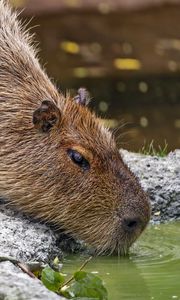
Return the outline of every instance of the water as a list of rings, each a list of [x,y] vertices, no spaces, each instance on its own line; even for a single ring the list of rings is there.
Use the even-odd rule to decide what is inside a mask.
[[[104,280],[105,285],[108,290],[109,300],[150,300],[159,300],[180,299],[180,222],[165,224],[150,226],[142,236],[131,249],[129,258],[107,257],[99,257],[95,258],[86,266],[85,271],[94,272]],[[80,256],[70,256],[65,259],[64,265],[66,270],[70,271],[75,270],[81,265],[85,258]]]

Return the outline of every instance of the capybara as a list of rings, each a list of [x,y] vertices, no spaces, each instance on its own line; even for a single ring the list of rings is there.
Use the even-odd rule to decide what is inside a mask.
[[[125,253],[147,225],[150,217],[150,206],[148,198],[142,189],[138,181],[122,160],[113,136],[96,115],[87,108],[88,97],[80,90],[78,95],[74,98],[70,96],[65,96],[57,90],[39,64],[35,48],[32,43],[32,38],[27,31],[23,29],[17,15],[4,0],[0,0],[0,196],[17,209],[25,213],[51,223],[72,236],[83,240],[94,248],[98,254]]]

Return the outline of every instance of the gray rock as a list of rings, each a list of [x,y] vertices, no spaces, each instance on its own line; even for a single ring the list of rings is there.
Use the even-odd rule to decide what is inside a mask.
[[[151,200],[152,208],[152,222],[160,222],[176,220],[180,220],[180,149],[170,153],[168,156],[164,157],[150,156],[134,153],[129,152],[125,150],[121,150],[121,152],[123,159],[128,165],[130,169],[134,172],[139,179],[141,184],[144,189],[149,195]]]
[[[34,260],[38,261],[47,262],[53,259],[57,256],[61,258],[62,257],[62,253],[61,249],[57,247],[56,242],[58,236],[49,228],[43,224],[37,222],[33,222],[28,219],[24,217],[20,214],[9,209],[8,210],[2,202],[0,208],[0,256],[10,256],[14,257],[18,260],[23,261],[29,261]]]
[[[46,289],[46,288],[38,279],[34,279],[30,277],[26,274],[22,272],[19,268],[15,266],[10,262],[1,262],[0,265],[0,300],[46,300],[44,299],[51,300],[61,300],[65,299],[52,292]]]

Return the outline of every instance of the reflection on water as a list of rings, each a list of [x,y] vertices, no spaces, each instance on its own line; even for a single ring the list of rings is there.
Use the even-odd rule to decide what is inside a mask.
[[[88,271],[98,273],[101,278],[103,278],[109,294],[109,300],[118,300],[123,299],[130,300],[145,300],[152,299],[157,300],[180,299],[180,222],[159,225],[157,226],[150,226],[132,248],[130,254],[129,258],[103,257],[94,258],[85,269]],[[81,265],[84,258],[79,256],[71,256],[66,258],[65,263],[66,270],[74,270]]]

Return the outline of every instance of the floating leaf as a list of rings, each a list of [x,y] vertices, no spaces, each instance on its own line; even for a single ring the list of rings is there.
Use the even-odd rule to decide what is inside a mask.
[[[71,285],[64,290],[63,291],[63,295],[68,298],[71,299],[86,299],[90,300],[94,299],[99,300],[107,300],[107,291],[102,282],[102,280],[95,275],[91,273],[88,273],[83,271],[79,271],[74,273],[74,280],[75,280]]]
[[[49,267],[47,267],[42,270],[41,279],[44,285],[50,290],[56,292],[58,291],[64,282],[64,275],[60,273],[55,271],[51,268]]]

